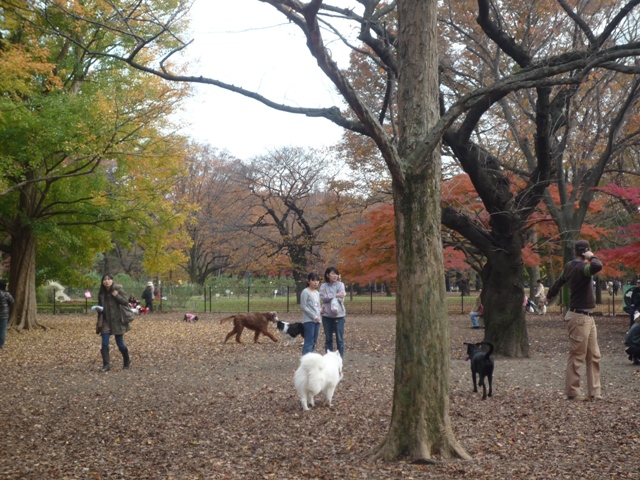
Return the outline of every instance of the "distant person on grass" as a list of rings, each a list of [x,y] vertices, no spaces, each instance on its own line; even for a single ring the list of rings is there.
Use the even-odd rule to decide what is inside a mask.
[[[476,301],[474,311],[470,312],[470,318],[472,322],[472,329],[479,329],[480,327],[479,323],[479,319],[483,314],[483,306],[481,300],[481,289]]]
[[[545,288],[542,279],[538,279],[537,282],[536,290],[534,293],[534,298],[537,303],[537,307],[542,306],[541,308],[537,308],[539,314],[546,314],[546,305],[541,304],[541,300],[545,295]]]
[[[141,296],[141,297],[145,302],[145,308],[147,308],[149,312],[153,312],[154,290],[153,284],[150,280],[146,287]]]

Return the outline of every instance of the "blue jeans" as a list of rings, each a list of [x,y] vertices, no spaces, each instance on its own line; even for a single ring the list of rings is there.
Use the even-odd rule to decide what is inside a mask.
[[[128,350],[124,342],[124,335],[114,335],[115,337],[116,343],[120,351]],[[103,333],[102,336],[102,348],[104,349],[108,349],[109,347],[110,338],[111,334],[109,333]]]
[[[470,318],[472,322],[473,327],[479,327],[478,319],[479,315],[478,312],[471,312],[470,314]]]
[[[305,322],[301,325],[303,325],[304,333],[304,342],[302,351],[302,355],[314,351],[319,333],[320,327],[320,323],[316,323],[312,321],[313,322]]]
[[[7,329],[8,321],[9,320],[0,320],[0,348],[3,348],[5,342]]]
[[[323,316],[322,319],[323,327],[325,335],[325,352],[333,351],[333,336],[335,333],[337,348],[342,358],[344,359],[344,334],[345,318],[332,318]]]

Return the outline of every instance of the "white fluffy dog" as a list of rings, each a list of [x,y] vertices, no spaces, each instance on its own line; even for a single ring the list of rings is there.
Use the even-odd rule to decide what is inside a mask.
[[[300,397],[303,410],[307,411],[309,405],[314,407],[314,396],[322,392],[330,406],[334,392],[338,384],[342,379],[342,359],[338,351],[334,352],[328,352],[323,356],[316,353],[307,353],[301,357],[300,364],[294,375],[294,385]]]

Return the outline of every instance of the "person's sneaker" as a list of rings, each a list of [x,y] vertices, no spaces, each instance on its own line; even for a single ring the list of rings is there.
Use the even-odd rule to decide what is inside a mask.
[[[604,398],[600,395],[596,395],[592,396],[589,396],[588,399],[594,401],[599,401],[603,399]]]
[[[470,328],[474,329],[478,329],[481,327],[477,326],[474,326]]]

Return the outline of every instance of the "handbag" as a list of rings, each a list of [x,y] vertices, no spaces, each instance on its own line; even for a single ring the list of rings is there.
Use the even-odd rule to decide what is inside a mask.
[[[126,304],[128,305],[120,305],[121,319],[122,323],[126,325],[130,323],[135,319],[135,315],[133,311],[130,306],[131,305]]]

